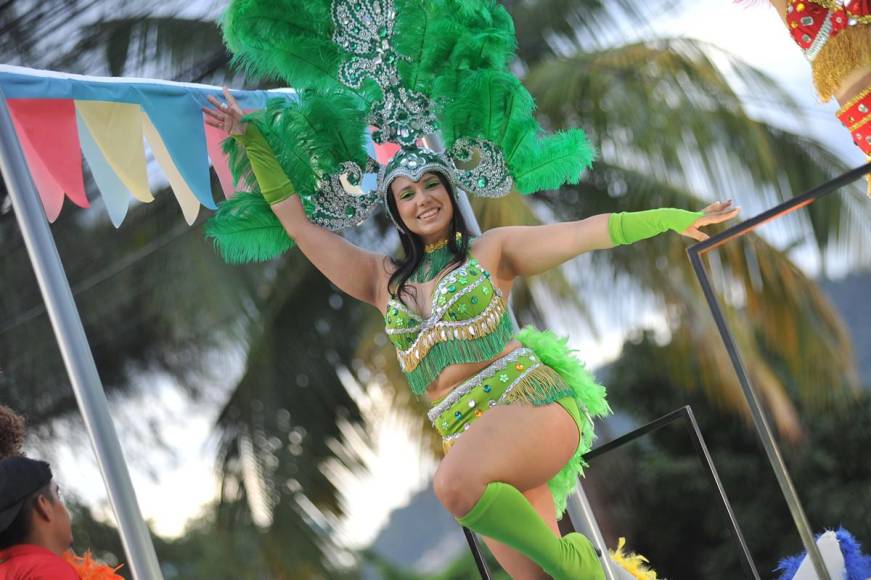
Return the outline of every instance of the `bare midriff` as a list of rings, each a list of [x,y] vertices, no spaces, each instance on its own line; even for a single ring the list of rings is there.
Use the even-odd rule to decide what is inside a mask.
[[[445,397],[459,385],[496,361],[522,346],[520,342],[516,340],[511,340],[505,347],[502,352],[488,360],[479,362],[450,365],[443,370],[436,379],[427,389],[425,396],[426,400],[431,403]]]
[[[842,106],[864,90],[871,86],[871,66],[866,66],[855,70],[845,77],[838,90],[835,94],[835,98]]]

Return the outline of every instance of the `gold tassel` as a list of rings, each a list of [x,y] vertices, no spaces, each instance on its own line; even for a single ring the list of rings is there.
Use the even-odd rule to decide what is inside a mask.
[[[521,402],[531,404],[540,403],[544,400],[552,402],[567,389],[567,385],[556,371],[542,364],[528,373],[510,392],[505,395],[505,403]]]
[[[822,101],[828,101],[835,93],[845,78],[852,72],[860,68],[871,64],[871,28],[865,25],[854,25],[846,28],[829,39],[812,63],[813,76],[815,87]]]

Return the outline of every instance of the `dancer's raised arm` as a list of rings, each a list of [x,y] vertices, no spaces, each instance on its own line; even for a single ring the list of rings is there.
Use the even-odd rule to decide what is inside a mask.
[[[209,100],[216,108],[205,108],[206,122],[211,125],[223,129],[244,147],[262,194],[289,235],[312,264],[342,291],[354,298],[383,310],[384,306],[388,276],[385,256],[362,249],[352,244],[339,235],[309,221],[291,182],[280,166],[267,141],[254,124],[243,122],[244,113],[228,90],[224,88],[225,103],[210,95]]]
[[[542,273],[568,260],[586,252],[628,244],[671,230],[700,241],[709,237],[698,228],[708,225],[723,222],[736,216],[740,210],[729,201],[712,203],[699,212],[693,212],[671,208],[664,208],[638,212],[627,212],[596,215],[583,220],[536,226],[517,226],[498,228],[488,231],[485,235],[489,242],[499,247],[499,277],[505,279]]]

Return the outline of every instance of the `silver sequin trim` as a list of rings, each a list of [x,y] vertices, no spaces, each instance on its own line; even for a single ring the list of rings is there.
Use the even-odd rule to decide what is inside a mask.
[[[388,303],[401,309],[414,318],[422,322],[421,326],[399,329],[386,329],[386,334],[398,334],[422,331],[433,326],[443,326],[447,328],[452,328],[466,325],[473,321],[478,321],[483,317],[484,313],[473,319],[460,321],[451,321],[431,322],[434,320],[438,321],[456,302],[460,298],[479,286],[487,278],[483,274],[486,270],[472,257],[466,261],[463,265],[440,280],[434,288],[432,311],[428,318],[424,318],[409,309],[400,301],[392,299]],[[473,283],[454,295],[451,299],[441,306],[435,304],[442,292],[443,284],[457,283],[458,277],[466,275],[470,264],[480,269],[482,273],[481,277]],[[501,298],[502,294],[501,290],[493,286],[494,295]],[[491,308],[492,298],[486,310]]]
[[[342,182],[343,177],[351,186],[356,186],[362,181],[363,173],[374,173],[376,166],[374,160],[369,159],[367,167],[363,170],[356,163],[349,161],[342,163],[339,172],[320,181],[318,188],[318,194],[309,198],[315,207],[310,218],[313,223],[332,231],[339,231],[351,226],[359,225],[378,209],[382,202],[382,198],[375,192],[357,194],[348,192]]]
[[[382,91],[383,97],[382,103],[373,105],[369,122],[380,129],[375,136],[377,142],[398,142],[412,145],[420,135],[434,133],[438,127],[430,100],[422,93],[408,90],[401,85],[396,64],[399,60],[408,58],[397,53],[393,45],[394,28],[396,15],[393,0],[334,0],[331,5],[332,20],[334,25],[333,41],[351,56],[340,66],[339,81],[350,88],[359,89],[366,78],[372,79]]]
[[[443,175],[454,184],[458,180],[451,162],[444,155],[436,152],[418,148],[401,149],[393,159],[380,169],[378,177],[378,190],[381,196],[387,196],[389,185],[399,176],[406,177],[417,182],[425,172],[435,171]]]
[[[434,330],[438,331],[449,332],[454,329],[474,324],[488,317],[493,315],[493,311],[497,309],[499,305],[497,301],[501,300],[501,293],[496,293],[482,313],[472,319],[460,321],[443,321],[439,320],[433,323],[431,319],[426,321],[418,328],[420,335],[408,349],[404,350],[397,350],[398,356],[408,356],[418,345],[423,338],[424,332]],[[471,287],[465,289],[456,295],[457,300],[463,294],[471,291]],[[397,334],[400,332],[391,332],[392,329],[386,329],[387,334]],[[450,337],[438,337],[442,340],[446,340]],[[456,301],[455,300],[446,304],[447,306]]]
[[[504,357],[496,361],[457,387],[443,400],[427,412],[427,418],[435,425],[436,419],[466,394],[523,356],[535,357],[534,352],[526,347],[516,349]],[[540,361],[527,368],[527,373],[531,370],[540,366]],[[515,387],[516,380],[510,387]],[[521,378],[527,374],[524,373]]]
[[[823,23],[813,43],[805,52],[806,57],[811,63],[815,59],[826,43],[830,36],[832,28],[832,21],[831,23],[832,12],[827,12]]]
[[[501,197],[511,193],[513,186],[513,182],[505,161],[502,151],[491,142],[481,139],[474,139],[462,138],[455,141],[449,153],[454,160],[469,161],[476,149],[480,155],[480,161],[476,166],[468,170],[455,169],[458,184],[466,191],[482,197]]]

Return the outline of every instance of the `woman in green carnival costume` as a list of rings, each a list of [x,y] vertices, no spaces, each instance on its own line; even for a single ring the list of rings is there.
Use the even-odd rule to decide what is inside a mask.
[[[256,193],[239,193],[221,207],[207,230],[229,262],[271,258],[294,244],[341,291],[378,309],[412,391],[432,404],[428,417],[443,439],[446,453],[433,479],[436,496],[459,523],[482,535],[501,565],[514,578],[603,579],[602,567],[589,540],[576,532],[561,538],[557,526],[593,438],[593,418],[609,413],[604,392],[560,338],[531,328],[516,331],[506,306],[515,277],[539,274],[581,254],[638,241],[670,230],[701,241],[707,237],[699,228],[735,217],[739,209],[718,201],[698,212],[667,208],[640,212],[595,215],[580,221],[530,227],[496,227],[473,239],[454,201],[458,189],[492,198],[515,190],[528,193],[577,181],[593,155],[580,130],[542,138],[532,115],[532,101],[516,78],[503,70],[513,52],[513,25],[503,8],[494,2],[343,0],[301,2],[235,0],[225,16],[225,36],[238,61],[261,74],[281,76],[303,91],[295,104],[270,103],[266,110],[246,116],[226,89],[224,102],[211,96],[206,120],[233,136],[226,144],[237,180]],[[396,226],[404,255],[398,260],[359,248],[334,231],[360,222],[382,203]],[[366,154],[365,129],[376,125],[375,141],[400,143],[400,150],[380,169]],[[419,140],[439,128],[449,146],[442,152],[423,147]],[[363,175],[378,171],[376,189],[365,192]],[[291,9],[293,27],[275,16]]]

